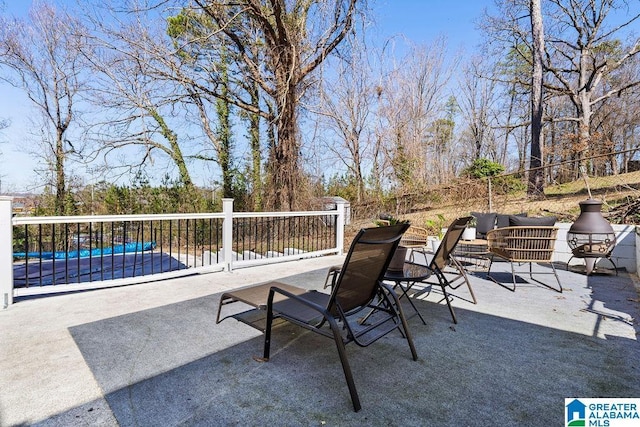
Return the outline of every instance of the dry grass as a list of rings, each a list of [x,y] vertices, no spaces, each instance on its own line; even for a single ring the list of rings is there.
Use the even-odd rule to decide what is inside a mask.
[[[579,180],[570,183],[548,186],[542,199],[529,199],[524,191],[503,195],[493,195],[491,199],[491,209],[489,209],[489,196],[484,184],[479,188],[477,183],[461,182],[428,191],[425,201],[413,203],[405,208],[406,212],[394,212],[397,217],[410,220],[413,225],[430,228],[430,223],[438,222],[438,215],[444,216],[446,225],[458,217],[469,215],[473,211],[491,211],[509,214],[527,212],[529,216],[555,215],[559,221],[568,222],[574,221],[580,211],[579,202],[588,198],[589,194],[584,180]],[[626,174],[597,178],[589,178],[588,183],[592,196],[603,201],[603,210],[607,211],[620,204],[640,197],[640,171]],[[345,239],[349,243],[359,228],[372,226],[375,216],[369,217],[353,218]]]

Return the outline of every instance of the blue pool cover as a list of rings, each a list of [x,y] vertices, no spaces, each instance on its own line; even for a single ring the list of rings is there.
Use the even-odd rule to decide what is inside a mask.
[[[111,254],[104,256],[81,257],[62,259],[30,259],[26,262],[13,264],[14,288],[92,282],[142,276],[188,268],[185,264],[166,253],[148,251],[142,252]]]
[[[40,252],[14,252],[13,255],[14,259],[34,258],[51,259],[65,259],[74,258],[97,257],[108,255],[126,253],[146,251],[153,250],[156,246],[156,242],[133,242],[122,245],[116,245],[112,247],[100,248],[96,248],[91,250],[85,249],[72,251]]]

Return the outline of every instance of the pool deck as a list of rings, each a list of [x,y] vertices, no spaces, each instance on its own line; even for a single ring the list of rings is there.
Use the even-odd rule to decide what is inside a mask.
[[[265,364],[254,361],[253,356],[262,354],[262,334],[232,319],[216,324],[217,305],[222,291],[272,280],[321,290],[328,267],[342,263],[340,255],[318,258],[193,276],[129,286],[18,300],[13,306],[0,312],[0,426],[40,425],[45,426],[199,426],[225,425],[342,426],[385,425],[420,426],[563,425],[565,397],[640,397],[640,301],[637,278],[625,272],[588,276],[560,269],[558,273],[565,290],[561,294],[535,284],[522,275],[514,293],[479,275],[470,276],[479,304],[472,304],[462,287],[455,291],[454,306],[460,323],[455,325],[436,291],[414,298],[428,325],[414,317],[409,321],[420,359],[412,362],[406,341],[396,332],[363,349],[351,344],[347,350],[363,410],[354,413],[335,347],[331,341],[288,324],[274,330],[271,360]],[[498,263],[499,279],[510,280],[509,265]]]

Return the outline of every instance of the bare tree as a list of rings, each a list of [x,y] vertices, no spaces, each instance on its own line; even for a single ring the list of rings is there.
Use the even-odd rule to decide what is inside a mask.
[[[590,148],[604,141],[592,139],[594,111],[606,100],[614,96],[625,96],[631,89],[640,85],[640,78],[624,79],[619,77],[625,65],[637,57],[640,50],[640,39],[631,32],[632,25],[640,20],[640,12],[636,9],[629,9],[630,2],[610,0],[551,0],[541,3],[541,13],[544,18],[544,87],[547,101],[552,97],[560,97],[572,105],[572,111],[561,117],[552,117],[555,123],[565,121],[575,125],[572,152],[578,153],[577,160],[588,158]],[[516,53],[521,61],[533,67],[534,53],[530,0],[498,0],[500,15],[488,18],[486,28],[492,36],[491,44]],[[530,17],[529,22],[524,25],[523,17]],[[530,83],[521,80],[522,85],[530,87]]]
[[[333,155],[323,160],[335,163],[342,163],[348,171],[348,176],[355,181],[357,202],[361,202],[365,195],[365,173],[373,156],[373,141],[371,137],[371,119],[374,113],[374,106],[379,88],[373,82],[368,49],[363,41],[350,37],[350,57],[342,61],[338,60],[331,74],[335,74],[335,78],[330,77],[321,85],[319,103],[316,111],[322,118],[323,125],[321,134],[327,151]]]
[[[593,132],[602,143],[602,147],[592,146],[597,151],[590,153],[595,155],[599,154],[604,155],[593,162],[593,173],[600,174],[614,174],[628,171],[629,160],[633,158],[640,145],[637,136],[640,129],[640,106],[637,101],[640,97],[640,86],[635,86],[620,96],[610,97],[605,100],[595,108],[592,123]],[[640,78],[640,57],[636,57],[621,69],[617,78],[622,80],[631,81]],[[606,85],[600,91],[608,91]],[[620,151],[622,155],[616,155]]]
[[[226,197],[239,198],[232,189],[239,188],[238,183],[248,183],[248,195],[255,210],[263,209],[263,192],[261,128],[262,127],[261,108],[262,95],[259,84],[252,78],[246,68],[243,54],[224,44],[219,37],[221,30],[211,17],[200,8],[183,8],[178,15],[171,16],[168,20],[168,32],[175,44],[176,52],[169,57],[181,59],[181,63],[174,77],[176,83],[186,88],[190,98],[197,107],[205,133],[213,145],[221,171],[223,183],[223,192]],[[251,157],[244,169],[250,180],[238,179],[239,171],[234,165],[233,153],[236,142],[232,137],[232,118],[238,118],[248,126],[248,135]],[[261,45],[258,33],[254,33],[252,39],[246,40],[245,49],[252,51],[249,57],[259,58],[261,54]],[[209,117],[205,117],[209,108],[202,108],[215,103],[215,108],[218,113],[218,120],[215,132],[210,131],[212,122]],[[228,24],[245,28],[245,34],[252,34],[249,30],[251,23],[246,16],[240,16]],[[267,104],[263,106],[271,112],[271,107]],[[267,135],[271,132],[268,126]]]
[[[513,159],[517,161],[517,170],[526,170],[530,140],[530,133],[522,132],[523,128],[528,131],[530,123],[530,82],[525,79],[531,75],[531,67],[512,49],[503,57],[496,59],[488,56],[483,60],[482,77],[495,82],[493,108],[495,116],[494,132],[495,132],[494,160],[508,168]]]
[[[112,167],[122,167],[130,171],[138,171],[154,160],[154,156],[159,153],[178,169],[180,183],[189,188],[193,185],[187,162],[184,145],[177,130],[185,120],[183,110],[176,108],[187,95],[178,83],[166,78],[158,78],[158,70],[162,70],[164,75],[171,75],[174,64],[167,59],[175,56],[170,41],[165,34],[165,23],[160,16],[140,13],[132,15],[133,19],[126,21],[119,19],[122,15],[112,11],[109,21],[100,16],[90,16],[98,30],[92,34],[87,34],[84,52],[93,69],[91,100],[100,110],[101,120],[94,123],[88,134],[97,144],[96,153],[102,153],[108,163],[114,163],[109,159],[130,149],[123,165],[112,165]],[[134,147],[139,149],[136,155],[131,154]],[[167,60],[171,66],[166,68]]]
[[[474,57],[464,67],[459,83],[459,94],[457,98],[463,120],[463,140],[471,142],[471,149],[470,162],[483,157],[496,157],[488,155],[495,140],[494,129],[496,127],[495,118],[496,87],[497,83],[496,79],[489,77],[490,72],[486,70],[487,66],[481,57]]]
[[[276,133],[269,150],[268,172],[270,176],[272,196],[271,205],[275,208],[291,209],[299,203],[296,195],[302,176],[299,162],[300,140],[298,132],[299,102],[306,92],[310,76],[316,69],[337,47],[352,28],[357,0],[340,1],[336,0],[294,1],[276,0],[266,3],[257,0],[221,1],[194,0],[213,20],[221,31],[223,43],[236,53],[243,66],[239,68],[258,84],[265,96],[265,106],[271,106],[257,110],[255,105],[238,102],[238,97],[229,100],[252,113],[258,113],[275,127]],[[259,43],[262,48],[258,51],[249,48],[253,43]]]
[[[2,76],[3,80],[25,91],[26,95],[43,117],[45,126],[41,133],[44,150],[41,154],[49,164],[50,170],[54,173],[55,199],[55,214],[65,214],[65,201],[67,194],[65,164],[72,153],[80,151],[80,146],[68,140],[67,135],[78,114],[77,104],[78,98],[85,87],[85,64],[81,52],[82,34],[87,32],[86,28],[73,16],[64,11],[57,10],[47,2],[37,0],[31,7],[28,19],[10,19],[4,16],[0,18],[0,64],[8,73]]]
[[[554,7],[550,16],[556,17],[547,45],[547,59],[546,68],[553,77],[546,84],[546,89],[560,96],[566,96],[575,107],[576,115],[567,119],[578,123],[578,140],[587,155],[591,142],[593,108],[609,97],[618,95],[631,88],[640,84],[640,79],[628,81],[616,81],[616,72],[628,61],[640,52],[640,36],[626,46],[617,37],[623,36],[622,31],[640,19],[640,12],[633,13],[621,23],[613,26],[609,25],[607,19],[610,13],[621,7],[614,0],[582,1],[569,2],[557,0],[549,0]],[[609,87],[605,93],[599,91],[603,84]]]
[[[413,46],[409,52],[387,76],[380,86],[382,102],[377,114],[382,117],[383,153],[393,170],[393,180],[407,191],[412,191],[429,183],[437,183],[440,179],[440,173],[431,167],[431,160],[442,148],[432,144],[433,138],[429,137],[447,99],[446,87],[455,65],[445,62],[446,42],[443,38],[427,46]]]

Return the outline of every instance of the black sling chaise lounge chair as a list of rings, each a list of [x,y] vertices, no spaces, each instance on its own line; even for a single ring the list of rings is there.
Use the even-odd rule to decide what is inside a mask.
[[[399,330],[407,340],[414,360],[418,360],[417,355],[398,297],[390,287],[381,281],[403,233],[409,225],[402,225],[361,229],[354,239],[341,269],[341,273],[333,286],[331,294],[294,287],[274,282],[243,289],[239,295],[229,292],[221,298],[227,302],[241,301],[257,307],[258,311],[266,312],[265,335],[263,361],[269,360],[274,318],[285,320],[334,340],[336,345],[355,411],[359,411],[361,406],[346,353],[345,344],[353,342],[364,348],[395,329]],[[255,303],[247,292],[252,292],[262,298],[262,303]],[[368,321],[360,323],[365,315]]]

